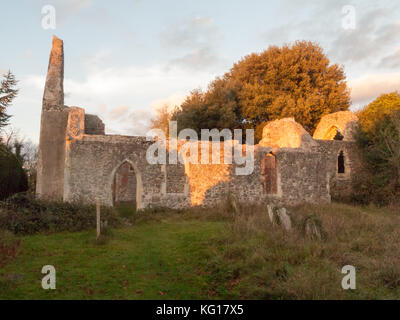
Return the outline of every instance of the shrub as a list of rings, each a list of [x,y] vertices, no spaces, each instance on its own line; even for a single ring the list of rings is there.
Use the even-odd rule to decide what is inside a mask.
[[[41,232],[78,231],[94,228],[96,225],[96,210],[94,205],[84,205],[76,203],[48,202],[36,199],[31,195],[22,193],[15,195],[0,203],[0,229],[8,230],[16,234],[33,234]],[[105,207],[101,209],[101,216],[103,223],[106,221],[108,226],[116,226],[120,224],[120,217],[111,209]]]
[[[27,176],[20,163],[16,156],[9,151],[6,147],[0,144],[0,200],[4,200],[11,195],[19,192],[23,192],[28,190],[28,181]]]

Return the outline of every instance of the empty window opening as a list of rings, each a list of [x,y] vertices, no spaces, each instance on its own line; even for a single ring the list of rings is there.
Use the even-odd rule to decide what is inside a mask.
[[[340,174],[344,174],[345,172],[345,160],[343,151],[342,150],[339,154],[338,159],[338,173]]]

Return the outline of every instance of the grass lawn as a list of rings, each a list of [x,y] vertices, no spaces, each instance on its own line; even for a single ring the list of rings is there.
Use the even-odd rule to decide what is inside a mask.
[[[208,276],[200,271],[207,259],[207,251],[216,236],[224,227],[223,222],[209,222],[190,220],[165,219],[161,223],[155,222],[113,230],[110,239],[103,245],[95,244],[95,231],[28,236],[23,238],[21,250],[16,259],[0,270],[0,299],[185,299],[208,298]],[[46,291],[41,288],[41,270],[44,265],[54,265],[57,273],[57,289]],[[10,282],[10,277],[15,279]]]
[[[130,218],[132,225],[111,230],[102,244],[96,243],[94,230],[82,232],[68,232],[20,237],[21,243],[17,256],[0,269],[0,299],[234,299],[400,299],[400,214],[398,210],[355,207],[338,203],[322,207],[302,206],[291,210],[294,220],[298,221],[310,214],[319,218],[327,235],[327,240],[310,239],[295,227],[290,233],[270,223],[265,208],[241,208],[239,213],[234,214],[228,209],[195,209],[180,213],[167,212],[136,214]],[[354,265],[357,271],[357,289],[344,291],[341,286],[341,268],[347,264]],[[57,272],[57,290],[43,290],[41,286],[41,270],[44,265],[53,265]],[[130,216],[124,208],[124,216]]]

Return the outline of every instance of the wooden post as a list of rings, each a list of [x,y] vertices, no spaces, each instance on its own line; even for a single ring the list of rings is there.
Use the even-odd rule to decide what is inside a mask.
[[[100,205],[98,199],[96,202],[96,218],[97,234],[96,238],[97,240],[100,236],[101,232],[101,227],[100,210]]]

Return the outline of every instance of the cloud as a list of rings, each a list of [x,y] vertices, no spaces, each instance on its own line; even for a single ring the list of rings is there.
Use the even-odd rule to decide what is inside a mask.
[[[105,114],[105,113],[107,110],[107,105],[105,104],[100,104],[98,107],[98,112],[101,114]]]
[[[62,23],[64,22],[71,17],[77,14],[84,9],[88,8],[92,6],[92,0],[53,0],[51,4],[55,7],[56,11],[57,22]],[[42,2],[41,0],[42,6],[50,4],[48,2],[48,1],[43,0]]]
[[[166,48],[173,51],[178,57],[171,59],[169,66],[177,66],[188,69],[195,70],[212,67],[222,61],[217,54],[216,49],[220,35],[219,29],[211,18],[195,17],[196,18],[186,20],[182,22],[168,25],[161,33],[161,42]]]
[[[379,96],[384,93],[389,93],[395,91],[400,90],[400,73],[393,73],[391,74],[372,74],[366,75],[356,79],[349,81],[348,85],[351,89],[351,94],[353,103],[357,106],[361,106],[366,104],[370,102]]]
[[[360,17],[355,30],[342,30],[338,35],[334,41],[332,41],[330,53],[343,62],[347,62],[358,63],[364,60],[375,60],[377,56],[387,51],[400,36],[400,26],[393,20],[387,18],[389,13],[387,8],[379,8],[367,12]]]
[[[179,106],[178,107],[182,104],[186,97],[186,95],[182,93],[175,93],[166,98],[154,100],[154,101],[150,103],[150,108],[153,110],[157,110],[165,106],[168,106],[170,111],[173,110],[175,106]]]
[[[164,45],[168,47],[189,48],[206,46],[218,39],[218,35],[219,31],[212,19],[208,18],[198,17],[193,18],[179,23],[174,23],[167,26],[163,31],[161,35],[161,39]]]
[[[130,124],[124,128],[124,131],[128,133],[130,135],[134,135],[145,136],[146,134],[150,129],[150,119],[151,119],[153,115],[153,111],[150,109],[140,109],[136,110],[132,110],[127,120],[127,122]]]
[[[108,113],[108,117],[113,120],[116,120],[122,117],[128,113],[129,109],[126,105],[122,105],[113,109]]]
[[[166,98],[162,99],[158,99],[151,102],[149,106],[145,108],[135,109],[122,108],[118,107],[114,109],[119,116],[113,119],[118,121],[118,125],[120,128],[122,123],[123,128],[118,130],[112,129],[115,125],[113,124],[116,122],[112,122],[110,130],[107,130],[107,133],[114,133],[143,136],[147,135],[147,132],[150,130],[151,120],[155,115],[157,110],[161,108],[166,105],[168,106],[171,112],[175,106],[179,106],[185,99],[186,95],[179,93],[175,93]]]
[[[26,49],[23,55],[25,59],[29,59],[32,58],[32,51],[31,49],[27,49],[27,51]]]
[[[219,63],[221,59],[214,53],[212,49],[208,47],[204,47],[199,49],[200,50],[193,51],[179,58],[173,59],[170,63],[170,65],[175,65],[195,70],[199,70],[208,67],[213,66]]]
[[[64,81],[65,105],[84,107],[87,113],[100,115],[106,126],[106,132],[116,134],[143,135],[147,132],[150,125],[150,120],[154,115],[156,109],[166,104],[171,106],[180,105],[188,93],[195,88],[204,88],[216,75],[204,70],[188,70],[177,65],[167,67],[167,62],[149,65],[128,65],[119,67],[107,67],[108,63],[102,63],[109,55],[101,52],[84,61],[85,78],[79,79],[66,77]],[[21,79],[21,91],[16,104],[22,107],[27,105],[35,107],[35,115],[40,116],[41,101],[44,89],[45,75],[29,75]],[[20,122],[17,127],[26,127],[25,123]],[[37,133],[40,120],[37,120]],[[36,136],[36,132],[30,136]]]
[[[357,67],[364,68],[373,64],[392,48],[400,36],[400,26],[397,13],[400,9],[400,3],[382,0],[379,6],[375,3],[363,1],[352,1],[355,11],[356,29],[344,29],[342,25],[343,20],[346,16],[342,11],[343,5],[349,5],[348,1],[307,1],[303,0],[294,2],[287,0],[283,0],[282,10],[290,7],[288,14],[292,14],[291,22],[278,26],[263,33],[262,37],[272,44],[280,44],[300,39],[318,41],[327,52],[329,57],[342,64],[349,63],[353,70]]]
[[[389,68],[396,68],[400,67],[400,48],[399,48],[391,55],[387,56],[383,58],[382,59],[379,65],[380,67]]]

